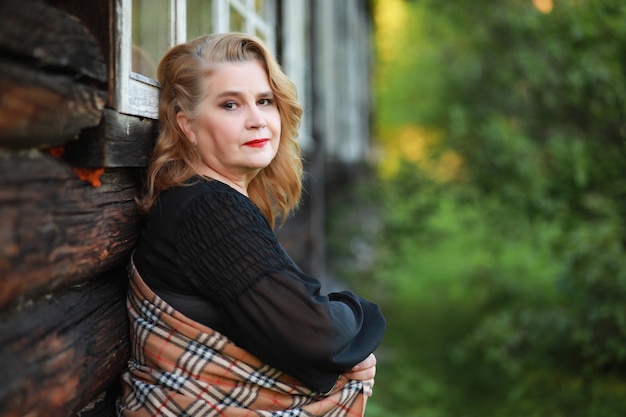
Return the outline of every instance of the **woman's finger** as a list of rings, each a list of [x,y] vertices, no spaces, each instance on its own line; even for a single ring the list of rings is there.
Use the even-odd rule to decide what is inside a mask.
[[[357,371],[367,369],[373,367],[375,367],[377,362],[375,355],[372,352],[370,355],[361,362],[354,366],[351,371]]]

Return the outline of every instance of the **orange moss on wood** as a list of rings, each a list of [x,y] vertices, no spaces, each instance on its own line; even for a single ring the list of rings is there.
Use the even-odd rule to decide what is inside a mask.
[[[91,185],[96,188],[101,186],[101,182],[100,177],[104,172],[104,168],[86,168],[72,167],[73,171],[76,176],[83,181],[87,182]],[[61,158],[65,153],[65,148],[61,146],[47,149],[46,152],[56,158]]]
[[[82,180],[87,182],[96,188],[101,186],[100,176],[104,173],[104,168],[80,168],[74,167],[73,170],[77,177]]]

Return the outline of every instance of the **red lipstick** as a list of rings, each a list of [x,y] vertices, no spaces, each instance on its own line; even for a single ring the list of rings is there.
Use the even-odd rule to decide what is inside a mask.
[[[269,138],[260,138],[262,139],[257,139],[251,140],[243,144],[246,146],[256,148],[261,148],[263,147],[270,141]]]

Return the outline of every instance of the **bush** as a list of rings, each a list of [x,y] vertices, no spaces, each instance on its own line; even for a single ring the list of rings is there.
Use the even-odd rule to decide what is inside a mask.
[[[626,190],[626,126],[623,116],[626,106],[626,4],[619,0],[555,0],[552,13],[542,14],[528,1],[459,0],[454,2],[427,0],[405,3],[410,30],[400,31],[395,56],[401,61],[383,61],[380,72],[378,129],[383,155],[397,156],[407,137],[396,132],[431,132],[409,136],[420,144],[403,160],[383,160],[380,178],[355,194],[355,201],[376,213],[376,227],[361,236],[355,223],[349,248],[363,248],[354,241],[365,241],[371,250],[368,266],[352,276],[352,284],[381,301],[390,326],[381,350],[376,392],[367,413],[371,416],[568,416],[617,416],[626,413],[626,285],[625,240]],[[456,157],[452,172],[441,176],[443,155]],[[345,241],[335,235],[332,248],[345,247]],[[411,45],[419,45],[418,52],[402,54]]]

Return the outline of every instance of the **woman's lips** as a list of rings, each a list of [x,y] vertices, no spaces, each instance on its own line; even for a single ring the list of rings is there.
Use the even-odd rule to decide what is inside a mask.
[[[269,141],[269,138],[263,138],[261,139],[254,139],[243,144],[246,146],[256,148],[260,148],[265,146]]]

